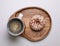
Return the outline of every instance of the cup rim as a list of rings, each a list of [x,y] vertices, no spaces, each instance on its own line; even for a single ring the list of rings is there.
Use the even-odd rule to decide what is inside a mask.
[[[15,17],[16,18],[11,18],[8,22],[7,26],[8,30],[8,33],[13,36],[17,36],[22,34],[24,31],[25,26],[24,22],[20,19]],[[22,31],[18,32],[20,33],[15,34],[10,31],[9,26],[9,22],[14,19],[17,19],[22,22],[23,26]]]

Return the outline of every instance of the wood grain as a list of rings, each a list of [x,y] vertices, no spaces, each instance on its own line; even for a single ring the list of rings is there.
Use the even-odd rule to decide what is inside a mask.
[[[9,19],[16,17],[19,17],[19,15],[21,12],[24,16],[23,15],[22,19],[25,24],[25,29],[23,34],[21,34],[21,36],[26,38],[31,41],[38,41],[43,39],[47,36],[50,31],[51,27],[52,23],[51,25],[52,21],[51,23],[51,18],[47,11],[44,10],[44,9],[36,7],[26,7],[28,8],[24,8],[20,10],[19,10],[12,15]],[[31,29],[29,25],[29,22],[32,16],[37,15],[37,14],[40,15],[44,16],[44,17],[47,21],[44,28],[40,31],[38,32],[36,32]]]

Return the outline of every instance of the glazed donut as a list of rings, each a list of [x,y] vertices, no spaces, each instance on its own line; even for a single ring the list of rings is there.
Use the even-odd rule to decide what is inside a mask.
[[[43,28],[45,25],[44,17],[41,15],[34,15],[30,20],[29,24],[32,30],[33,29],[35,31],[40,31],[42,28],[43,30]]]

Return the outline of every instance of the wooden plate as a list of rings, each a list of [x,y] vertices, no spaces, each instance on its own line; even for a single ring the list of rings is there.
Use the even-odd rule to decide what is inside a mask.
[[[21,34],[21,36],[26,38],[31,41],[38,41],[43,39],[47,36],[50,31],[51,27],[51,18],[48,12],[41,8],[35,7],[26,7],[28,8],[24,8],[20,10],[19,10],[13,14],[10,18],[19,17],[19,14],[22,13],[23,15],[22,20],[24,21],[25,25],[25,30],[23,34]],[[34,15],[38,15],[36,14],[41,15],[45,17],[46,20],[47,18],[47,24],[46,22],[45,26],[41,31],[37,32],[33,31],[30,27],[29,24],[30,18]]]

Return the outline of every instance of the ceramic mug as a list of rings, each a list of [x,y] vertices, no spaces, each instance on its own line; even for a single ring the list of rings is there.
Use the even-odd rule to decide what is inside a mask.
[[[9,20],[7,25],[8,31],[9,34],[13,36],[17,36],[21,35],[24,31],[25,26],[24,23],[21,19],[17,18],[13,18]]]

